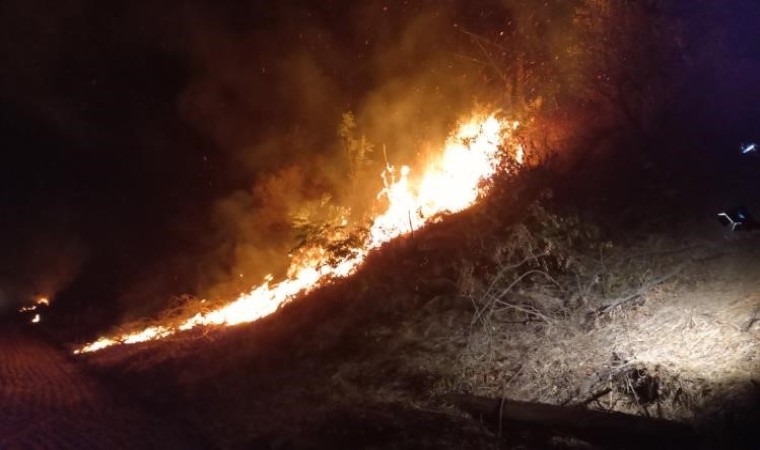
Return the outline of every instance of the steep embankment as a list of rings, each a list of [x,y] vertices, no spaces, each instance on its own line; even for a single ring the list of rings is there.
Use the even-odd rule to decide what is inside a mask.
[[[663,418],[693,425],[707,448],[755,448],[760,362],[760,278],[759,235],[725,235],[715,219],[713,210],[731,199],[736,188],[752,193],[753,172],[731,158],[681,163],[691,152],[686,148],[661,158],[612,143],[600,144],[599,155],[564,173],[544,168],[498,184],[491,197],[470,210],[391,243],[369,257],[357,275],[321,289],[252,325],[179,335],[174,339],[133,346],[120,346],[82,357],[99,370],[116,376],[163,410],[175,410],[219,448],[318,448],[344,446],[355,448],[603,448],[631,444],[623,437],[595,447],[554,436],[549,428],[480,426],[479,418],[462,415],[443,400],[448,393],[506,398]]]

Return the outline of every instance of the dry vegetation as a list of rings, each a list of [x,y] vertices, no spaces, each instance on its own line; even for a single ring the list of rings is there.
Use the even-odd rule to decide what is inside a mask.
[[[187,133],[220,149],[202,173],[216,173],[230,191],[209,207],[218,235],[197,251],[222,265],[203,282],[222,283],[207,296],[227,298],[250,286],[239,267],[282,271],[292,242],[323,245],[338,255],[353,244],[348,236],[324,238],[348,210],[331,203],[332,194],[349,203],[375,198],[364,178],[387,162],[385,148],[416,151],[418,140],[408,128],[438,128],[473,101],[487,99],[524,123],[533,134],[520,137],[528,155],[553,155],[519,174],[499,180],[477,206],[387,244],[369,256],[355,276],[337,280],[294,301],[255,323],[226,328],[197,329],[154,342],[120,346],[76,357],[95,374],[109,380],[152,410],[192,429],[214,448],[599,448],[549,429],[510,428],[464,413],[449,402],[449,394],[502,398],[668,419],[695,426],[705,448],[758,448],[760,397],[760,236],[727,239],[707,224],[717,209],[731,206],[737,190],[760,199],[756,167],[737,161],[720,171],[687,144],[728,129],[738,112],[754,109],[756,56],[739,45],[754,28],[721,13],[742,3],[711,0],[688,2],[590,0],[529,2],[502,0],[493,2],[403,2],[404,8],[369,2],[328,2],[321,16],[304,8],[301,20],[286,7],[275,14],[284,27],[272,35],[242,24],[238,13],[203,32],[205,20],[187,23],[203,49],[189,82],[168,103],[197,127]],[[192,296],[179,296],[152,322],[132,322],[122,333],[154,323],[177,324],[216,305]],[[93,306],[59,320],[63,334],[101,325]],[[346,114],[332,139],[329,113],[357,103],[357,115]],[[393,22],[364,18],[365,3],[373,5]],[[158,266],[171,278],[171,266],[140,260],[151,280]],[[141,299],[131,309],[134,314],[160,306]],[[256,187],[234,185],[227,178],[260,179]],[[194,206],[192,198],[171,194],[183,210]],[[275,167],[275,174],[264,177],[258,164]],[[258,80],[286,80],[277,84],[250,84]],[[165,173],[184,168],[172,160]],[[155,212],[170,198],[157,196]],[[111,229],[97,242],[112,243]],[[325,156],[314,152],[329,140]],[[185,182],[166,192],[185,192]],[[113,284],[105,277],[93,286]]]
[[[657,228],[616,231],[613,220],[596,220],[556,206],[549,186],[562,184],[562,176],[545,166],[498,183],[491,197],[472,209],[384,247],[370,258],[357,276],[338,281],[252,325],[190,333],[163,342],[111,349],[88,357],[88,362],[101,373],[115,375],[160,410],[181,416],[221,448],[318,448],[350,445],[361,448],[494,448],[506,443],[509,448],[592,448],[573,439],[556,439],[543,429],[539,443],[526,438],[525,430],[503,431],[491,423],[481,425],[448,404],[443,397],[451,392],[582,407],[676,420],[697,426],[706,447],[740,445],[755,437],[748,425],[755,421],[760,367],[758,312],[760,285],[753,276],[760,267],[755,236],[729,241],[719,235],[681,234]]]

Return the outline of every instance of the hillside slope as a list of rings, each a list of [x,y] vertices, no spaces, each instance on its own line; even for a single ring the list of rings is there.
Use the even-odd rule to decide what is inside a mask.
[[[357,275],[319,290],[252,325],[190,333],[166,341],[113,348],[84,358],[94,368],[131,386],[160,410],[174,412],[219,448],[550,448],[613,448],[624,443],[591,443],[554,433],[549,428],[502,428],[459,411],[444,399],[454,393],[591,408],[673,420],[694,426],[706,448],[753,448],[760,390],[760,320],[760,237],[753,234],[726,234],[715,219],[716,208],[754,189],[753,162],[688,146],[657,156],[602,139],[583,143],[586,157],[557,165],[549,164],[496,183],[491,196],[472,209],[389,244],[371,256]],[[682,158],[696,150],[704,159],[684,166]]]

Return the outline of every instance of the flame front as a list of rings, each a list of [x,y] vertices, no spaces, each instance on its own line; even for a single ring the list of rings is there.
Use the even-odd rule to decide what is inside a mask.
[[[383,178],[386,182],[386,188],[380,193],[387,195],[389,206],[385,213],[375,219],[371,228],[369,247],[374,248],[398,236],[419,228],[441,213],[452,213],[460,211],[472,205],[481,193],[481,183],[493,176],[498,169],[501,160],[500,153],[504,141],[517,126],[516,122],[509,123],[501,122],[492,115],[481,121],[474,119],[460,127],[459,131],[448,141],[441,155],[430,163],[423,175],[416,189],[411,188],[409,178],[410,169],[406,166],[402,166],[399,180],[391,184],[387,184],[388,174],[394,174],[394,168],[389,165]]]
[[[512,133],[517,127],[517,122],[500,121],[493,115],[476,117],[460,126],[458,132],[448,139],[441,155],[431,161],[417,181],[412,179],[410,167],[401,166],[396,180],[396,169],[389,164],[382,175],[385,186],[378,197],[385,197],[388,203],[386,211],[374,219],[370,228],[368,238],[348,256],[339,261],[328,261],[328,252],[320,248],[310,249],[292,260],[286,279],[276,283],[268,275],[263,283],[230,303],[215,310],[197,314],[176,326],[154,325],[135,332],[110,337],[103,337],[76,350],[75,353],[92,352],[117,344],[129,344],[159,339],[201,326],[222,325],[227,326],[250,322],[274,313],[280,306],[334,279],[346,277],[354,273],[370,251],[395,238],[419,228],[443,214],[458,212],[472,205],[482,193],[483,183],[498,171],[507,146],[514,151],[515,159],[521,162],[524,150],[511,140]]]

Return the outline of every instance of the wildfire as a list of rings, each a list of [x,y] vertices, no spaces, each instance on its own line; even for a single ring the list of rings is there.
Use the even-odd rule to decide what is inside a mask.
[[[28,312],[37,310],[40,306],[49,306],[50,302],[48,298],[44,296],[40,296],[35,299],[35,303],[32,305],[21,307],[18,312]]]
[[[18,311],[21,313],[27,313],[37,311],[42,307],[47,307],[50,305],[50,301],[48,297],[43,296],[39,296],[35,299],[35,303],[31,305],[21,307]],[[35,313],[33,317],[29,322],[35,324],[40,322],[41,318],[39,313]]]
[[[76,350],[75,353],[93,352],[116,344],[129,344],[164,338],[172,334],[201,326],[222,325],[233,325],[250,322],[274,313],[280,307],[300,295],[305,294],[334,279],[346,277],[354,273],[370,251],[399,236],[414,231],[444,214],[458,212],[472,205],[483,192],[483,182],[489,179],[498,171],[506,150],[512,150],[515,161],[522,162],[523,149],[514,143],[510,136],[519,123],[501,121],[492,115],[476,117],[460,126],[459,130],[448,139],[441,155],[431,161],[418,179],[412,180],[409,166],[403,166],[398,170],[389,164],[382,174],[385,187],[377,197],[387,199],[388,206],[384,213],[374,219],[365,242],[339,261],[330,261],[327,250],[320,248],[309,249],[293,258],[286,279],[273,283],[272,276],[267,276],[262,284],[228,304],[215,310],[197,314],[176,326],[154,325],[142,330],[113,337],[103,337]]]

